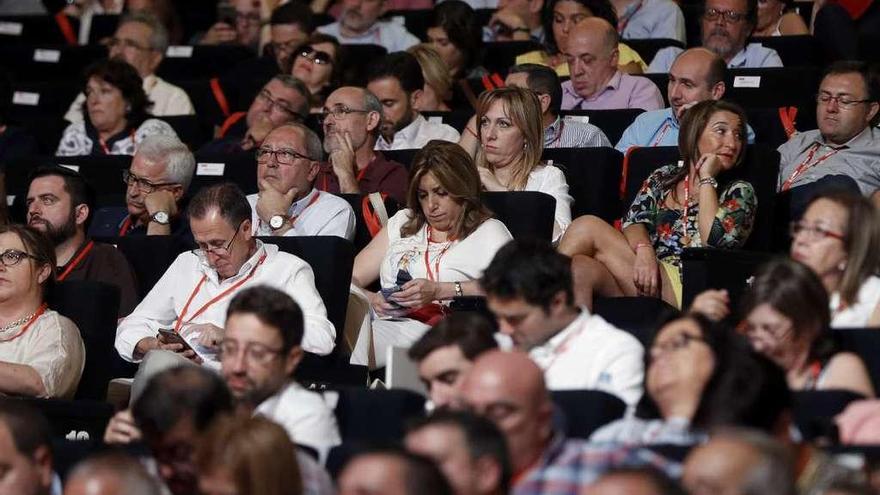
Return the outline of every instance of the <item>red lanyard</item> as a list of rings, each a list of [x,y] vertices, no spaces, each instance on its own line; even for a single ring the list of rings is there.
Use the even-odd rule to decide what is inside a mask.
[[[98,140],[101,147],[105,155],[110,155],[112,151],[108,147],[105,141],[99,138]],[[133,129],[130,132],[130,136],[132,143],[133,145],[135,141],[135,133]]]
[[[560,125],[557,133],[553,140],[548,143],[545,147],[545,148],[549,148],[560,140],[563,132],[565,121],[564,119],[560,119]]]
[[[440,262],[442,258],[452,246],[454,242],[454,239],[449,239],[447,245],[443,248],[435,259],[434,271],[432,272],[429,259],[429,254],[432,235],[433,230],[430,224],[427,228],[427,244],[424,256],[424,262],[426,267],[428,280],[437,281],[440,275]]]
[[[656,147],[660,144],[667,133],[671,126],[669,122],[665,120],[664,124],[658,132],[657,138],[653,142],[650,147]]]
[[[129,214],[124,220],[121,225],[121,227],[118,236],[122,237],[126,236],[131,228],[132,220],[132,218]]]
[[[682,219],[683,227],[683,236],[682,240],[685,246],[686,247],[690,245],[691,239],[688,233],[689,212],[690,204],[690,174],[687,174],[684,188],[685,190],[685,199],[683,207],[683,215]]]
[[[20,331],[11,337],[6,339],[0,339],[0,342],[8,342],[12,341],[16,339],[25,333],[38,318],[44,313],[47,308],[47,303],[44,302],[39,308],[35,314],[30,318]]]
[[[267,255],[264,253],[257,263],[246,276],[233,285],[210,300],[200,308],[190,317],[189,321],[191,321],[199,316],[203,313],[211,306],[237,289],[246,282],[252,278],[256,270],[265,260]],[[189,297],[182,311],[175,324],[174,330],[179,333],[180,328],[183,324],[191,303],[200,290],[207,278],[207,274],[203,276]]]
[[[81,251],[69,262],[64,270],[61,274],[57,276],[57,281],[64,281],[70,274],[82,261],[88,254],[94,246],[94,241],[89,241]]]
[[[311,199],[307,204],[305,208],[302,209],[297,215],[293,215],[289,217],[290,225],[292,229],[296,220],[310,207],[317,202],[320,197],[320,192],[315,190],[315,193]],[[260,225],[262,225],[262,220],[259,220]]]
[[[810,163],[814,155],[821,145],[820,143],[815,143],[806,160],[799,164],[791,175],[783,184],[781,190],[786,191],[791,188],[792,184],[796,178],[809,169],[819,164],[840,151],[840,149],[836,149],[824,155],[812,163]]]
[[[640,1],[637,7],[633,11],[630,15],[623,19],[618,22],[618,33],[622,34],[629,22],[642,7],[644,2]]]

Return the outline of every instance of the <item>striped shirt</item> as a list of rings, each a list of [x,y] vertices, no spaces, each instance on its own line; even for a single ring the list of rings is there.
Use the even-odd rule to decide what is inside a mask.
[[[544,130],[544,148],[575,148],[598,147],[610,147],[611,143],[601,129],[591,124],[572,119],[563,119],[557,115],[556,120]]]

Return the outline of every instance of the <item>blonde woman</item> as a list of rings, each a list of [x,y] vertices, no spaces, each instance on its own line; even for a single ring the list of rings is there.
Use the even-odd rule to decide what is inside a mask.
[[[437,50],[428,44],[423,43],[406,50],[418,60],[425,81],[422,93],[416,102],[414,107],[418,111],[449,111],[450,107],[446,103],[451,97],[453,80],[448,67],[445,63]]]

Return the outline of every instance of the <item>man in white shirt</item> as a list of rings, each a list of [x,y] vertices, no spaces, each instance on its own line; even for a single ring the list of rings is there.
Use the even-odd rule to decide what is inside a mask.
[[[259,193],[249,195],[247,199],[253,211],[252,223],[254,236],[290,236],[333,235],[353,240],[355,228],[355,215],[349,203],[340,197],[315,189],[314,183],[319,171],[322,157],[322,142],[315,133],[301,124],[292,123],[283,125],[270,132],[256,152]]]
[[[263,284],[278,288],[291,295],[304,311],[306,324],[302,346],[305,351],[323,355],[329,354],[334,349],[336,332],[326,315],[326,309],[314,284],[314,275],[310,266],[298,257],[279,251],[277,246],[263,243],[252,237],[252,210],[241,190],[235,184],[223,183],[200,190],[191,201],[188,212],[191,230],[199,249],[181,254],[133,312],[120,323],[117,329],[115,346],[121,357],[128,361],[139,362],[149,350],[160,349],[172,351],[184,358],[218,368],[217,346],[223,340],[226,311],[230,300],[239,291],[252,286]],[[168,331],[163,336],[159,329]]]
[[[383,112],[380,133],[375,149],[380,150],[415,149],[424,147],[430,140],[437,139],[457,143],[460,137],[459,133],[449,125],[428,121],[415,110],[417,101],[421,98],[424,81],[420,65],[413,55],[405,52],[391,53],[372,65],[368,74],[367,90],[375,95],[381,103]]]
[[[543,370],[548,388],[552,390],[577,389],[598,389],[614,394],[631,406],[637,403],[642,394],[643,372],[643,348],[633,336],[616,328],[599,316],[590,313],[588,309],[574,306],[570,260],[552,248],[548,242],[514,240],[500,249],[484,274],[481,284],[486,293],[489,307],[498,320],[500,332],[512,338],[515,347],[529,354],[530,358]]]
[[[342,0],[343,10],[339,21],[319,27],[317,31],[336,37],[341,44],[371,44],[384,47],[389,53],[403,51],[419,43],[419,39],[408,31],[403,24],[392,21],[380,21],[379,19],[388,9],[387,0]]]
[[[114,35],[109,42],[109,57],[126,62],[135,68],[143,81],[143,88],[153,105],[149,110],[152,115],[159,116],[191,115],[195,112],[188,95],[179,87],[167,82],[155,75],[156,68],[160,65],[169,43],[167,29],[154,15],[144,12],[132,12],[122,18]],[[86,95],[80,93],[73,102],[64,117],[68,122],[75,123],[83,121],[83,107]]]
[[[225,337],[221,343],[221,371],[232,395],[241,407],[271,419],[284,427],[295,443],[313,448],[319,452],[321,460],[325,460],[330,448],[341,443],[335,416],[320,394],[305,389],[291,378],[302,358],[303,316],[301,309],[292,298],[282,291],[264,286],[257,286],[242,291],[232,299],[228,308]]]

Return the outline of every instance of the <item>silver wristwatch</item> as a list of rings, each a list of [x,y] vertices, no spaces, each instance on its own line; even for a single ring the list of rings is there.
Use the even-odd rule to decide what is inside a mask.
[[[163,225],[169,225],[170,222],[170,218],[167,212],[162,211],[158,211],[150,217],[152,221],[158,224]]]
[[[282,215],[274,215],[270,218],[269,223],[270,227],[274,230],[279,230],[284,224],[286,218]]]

